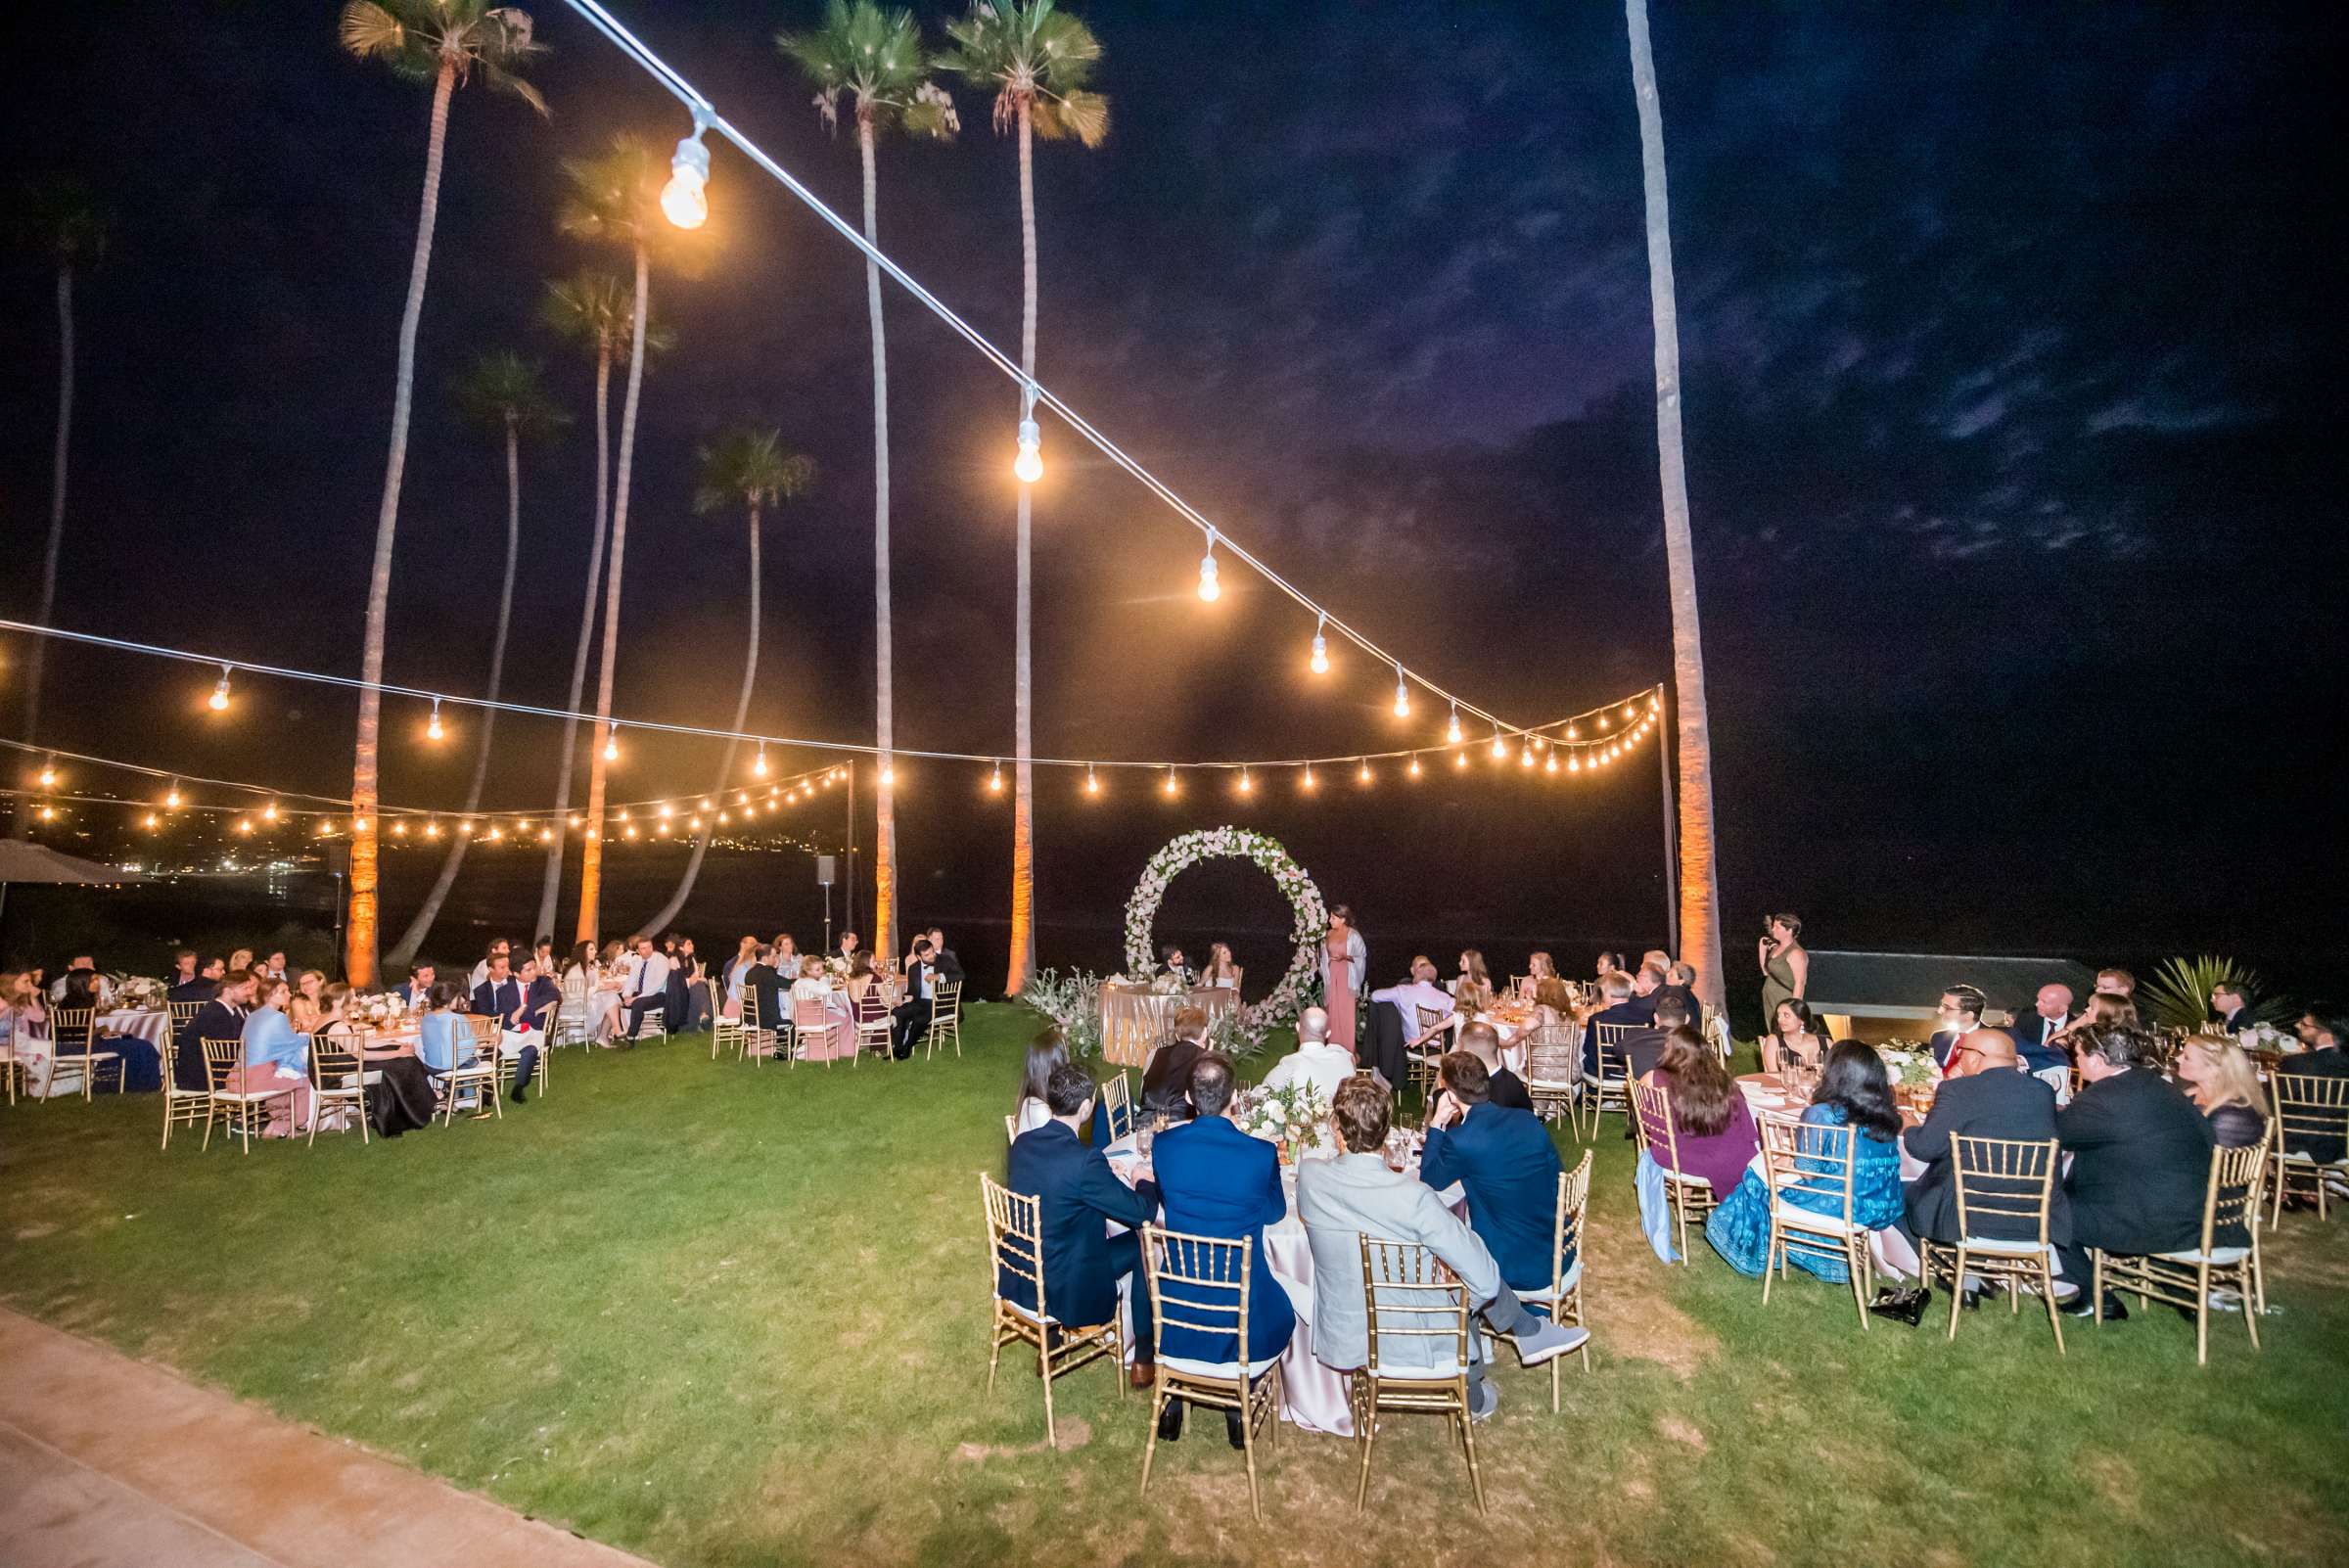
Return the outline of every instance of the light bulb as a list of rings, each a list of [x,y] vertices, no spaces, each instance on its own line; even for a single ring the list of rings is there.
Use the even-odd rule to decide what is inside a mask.
[[[408,824],[403,820],[393,822],[392,830],[392,835],[398,837],[405,837],[408,831]],[[321,833],[332,833],[332,823],[321,823]]]
[[[1582,764],[1579,756],[1575,757],[1570,757],[1567,765],[1570,772],[1581,770]]]
[[[768,769],[762,744],[757,751],[753,766],[754,776],[762,778],[767,775]]]
[[[1628,719],[1634,716],[1635,710],[1634,705],[1627,703],[1623,710],[1623,716]]]
[[[1531,743],[1521,746],[1520,762],[1522,767],[1531,768],[1535,762]]]
[[[52,762],[45,762],[38,777],[39,784],[44,789],[53,787],[57,781],[57,775]]]
[[[1457,745],[1462,737],[1455,704],[1451,711],[1447,729],[1447,742]]]
[[[581,819],[576,813],[573,813],[568,818],[568,826],[575,829],[580,826]]]
[[[440,718],[438,699],[434,699],[432,711],[427,729],[428,738],[435,741],[442,740],[445,732]]]
[[[1245,795],[1252,793],[1253,786],[1249,770],[1244,766],[1241,770],[1237,788],[1240,794]]]
[[[1097,796],[1099,792],[1099,784],[1093,768],[1088,763],[1085,787],[1087,795]]]
[[[427,838],[438,838],[440,832],[436,819],[428,819],[428,823],[424,833]]]
[[[1036,421],[1031,418],[1023,418],[1019,425],[1017,450],[1014,465],[1015,476],[1021,483],[1032,484],[1039,481],[1044,473],[1040,452],[1040,431]]]
[[[364,814],[353,816],[353,829],[357,832],[364,833],[368,830],[370,819]]]
[[[629,821],[629,813],[625,808],[622,808],[617,811],[617,820],[622,823]]]
[[[1325,636],[1322,629],[1325,624],[1325,616],[1317,621],[1316,631],[1312,643],[1311,668],[1315,674],[1326,673],[1329,668]]]
[[[1576,739],[1579,735],[1579,731],[1577,726],[1571,723],[1567,726],[1566,735],[1569,740]]]
[[[691,830],[698,832],[702,826],[702,819],[698,814],[690,817],[688,825]]]
[[[230,677],[230,667],[223,664],[221,674],[207,702],[208,707],[215,712],[225,711],[229,705]]]
[[[1467,758],[1464,750],[1453,752],[1455,768],[1464,769],[1467,765]]]
[[[1305,768],[1302,781],[1302,787],[1309,792],[1316,787],[1316,778],[1310,763]]]
[[[1607,715],[1601,715],[1597,720],[1597,725],[1600,730],[1604,731],[1609,727],[1611,720]]]
[[[144,826],[151,830],[158,827],[160,819],[156,813],[150,812],[144,817]]]
[[[1505,744],[1499,732],[1496,729],[1492,743],[1492,755],[1497,761],[1505,758],[1506,753]]]
[[[659,807],[658,814],[661,819],[666,821],[672,816],[672,808],[668,804],[664,804]]]
[[[240,818],[236,824],[236,831],[242,834],[250,834],[253,830],[253,823],[248,819]],[[43,807],[44,818],[52,814],[47,807]]]
[[[998,794],[1002,791],[1003,782],[1001,768],[998,761],[994,765],[988,782],[988,788],[990,792]]]
[[[610,728],[604,752],[604,756],[607,761],[618,761],[620,753],[618,742],[618,726],[615,722]]]
[[[273,822],[278,819],[279,811],[273,801],[265,807],[262,815],[265,820]]]
[[[1421,776],[1421,764],[1417,755],[1413,754],[1408,766],[1408,774],[1411,778],[1415,779]]]
[[[680,229],[693,230],[702,227],[708,216],[707,185],[710,169],[710,154],[701,141],[703,127],[698,122],[693,133],[679,142],[672,160],[672,173],[660,198],[662,209],[670,222]]]
[[[884,764],[880,774],[880,782],[885,785],[894,785],[894,765]]]
[[[541,842],[551,842],[553,834],[551,828],[546,828],[542,827],[539,831],[538,836]]]
[[[1409,713],[1409,702],[1407,690],[1400,664],[1396,669],[1398,675],[1394,713],[1399,717],[1407,716]]]
[[[1220,597],[1219,568],[1214,553],[1215,536],[1212,529],[1209,533],[1207,552],[1200,564],[1197,593],[1202,601],[1213,602]]]
[[[638,829],[632,824],[625,828],[624,837],[631,842],[638,838]]]
[[[1171,799],[1175,797],[1179,791],[1179,787],[1175,769],[1170,765],[1163,787],[1164,793]]]
[[[182,799],[181,794],[175,782],[167,793],[165,804],[166,808],[177,808],[181,804]]]
[[[730,819],[728,812],[721,810],[716,814],[716,819],[719,825],[725,825],[729,823]]]
[[[493,825],[486,834],[487,840],[494,842],[502,839],[502,828]]]
[[[1364,760],[1358,768],[1358,781],[1361,784],[1367,786],[1372,782],[1373,773]]]

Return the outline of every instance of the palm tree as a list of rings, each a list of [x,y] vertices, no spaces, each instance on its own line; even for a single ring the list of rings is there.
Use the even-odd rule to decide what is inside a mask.
[[[1669,210],[1659,105],[1644,0],[1625,0],[1641,145],[1655,352],[1658,431],[1665,540],[1673,631],[1679,775],[1680,930],[1682,955],[1696,966],[1702,999],[1718,1008],[1724,1004],[1723,956],[1707,708],[1682,442],[1682,422]]]
[[[1108,100],[1085,86],[1102,47],[1083,22],[1055,8],[1052,0],[976,0],[968,17],[945,27],[956,48],[941,62],[975,86],[993,93],[992,119],[998,134],[1017,129],[1024,274],[1022,345],[1023,418],[1033,405],[1037,280],[1031,140],[1075,138],[1087,148],[1098,146],[1108,132]],[[1017,995],[1035,967],[1031,642],[1031,486],[1022,483],[1018,495],[1015,633],[1015,782],[1011,950],[1006,995]]]
[[[479,808],[488,765],[519,556],[520,513],[519,454],[523,440],[550,437],[568,423],[568,416],[547,397],[540,381],[540,368],[509,349],[484,353],[468,373],[452,384],[451,392],[466,415],[502,438],[507,481],[506,553],[498,610],[474,766],[462,812],[468,816]],[[408,964],[429,933],[466,856],[471,835],[452,834],[435,884],[387,959],[395,969]]]
[[[341,15],[340,41],[355,57],[382,61],[402,79],[433,82],[422,208],[399,334],[392,435],[377,530],[364,629],[361,684],[354,752],[349,900],[345,937],[346,979],[355,987],[373,984],[377,965],[379,880],[377,822],[381,691],[392,559],[410,413],[416,341],[433,243],[450,100],[456,86],[477,76],[487,88],[521,98],[543,115],[547,107],[537,91],[515,72],[543,49],[533,41],[531,19],[520,9],[487,6],[476,0],[350,0]]]
[[[667,250],[675,231],[664,219],[657,201],[665,165],[642,138],[622,132],[603,157],[564,161],[564,169],[575,187],[558,217],[558,228],[572,237],[623,247],[631,253],[634,264],[629,369],[622,409],[620,452],[613,491],[603,634],[597,700],[597,733],[590,737],[590,766],[577,941],[597,938],[603,839],[601,829],[609,767],[602,739],[609,731],[615,679],[633,449],[646,352],[650,263],[655,247]]]
[[[737,736],[745,727],[759,661],[761,622],[761,524],[764,508],[806,492],[816,474],[811,458],[782,450],[780,432],[737,430],[699,449],[701,478],[694,504],[696,515],[709,515],[738,503],[745,507],[748,519],[749,622],[745,667],[730,730]],[[696,836],[684,873],[667,904],[638,929],[663,930],[681,912],[696,882],[714,824],[706,818]],[[730,737],[725,744],[713,795],[719,796],[730,781],[738,741]]]
[[[585,347],[595,362],[596,484],[589,568],[566,708],[573,715],[579,712],[602,577],[608,522],[610,455],[609,387],[613,360],[631,338],[633,315],[628,284],[615,274],[586,268],[567,278],[549,282],[541,318],[552,330]],[[559,761],[556,801],[550,826],[550,841],[534,933],[553,933],[566,849],[567,824],[576,754],[576,718],[566,718]],[[645,347],[648,357],[673,346],[673,334],[660,324],[647,322]]]
[[[777,33],[776,46],[803,69],[820,89],[814,103],[826,127],[836,129],[842,94],[851,98],[862,166],[864,236],[877,249],[876,146],[879,133],[894,128],[945,141],[958,133],[958,117],[949,97],[930,80],[918,26],[907,10],[886,12],[871,0],[830,0],[822,27],[806,34]],[[879,266],[869,255],[866,260],[867,300],[872,347],[875,449],[875,548],[877,767],[874,931],[871,951],[894,954],[897,866],[891,753],[894,742],[893,640],[890,563],[887,366]]]
[[[57,267],[56,293],[60,346],[58,401],[53,459],[53,493],[36,620],[44,627],[52,618],[67,510],[69,449],[75,368],[73,286],[77,270],[97,265],[107,249],[111,219],[77,181],[60,181],[29,193],[26,223],[32,240]],[[23,738],[29,744],[37,742],[47,638],[34,636],[29,650]],[[19,832],[24,825],[19,812]]]

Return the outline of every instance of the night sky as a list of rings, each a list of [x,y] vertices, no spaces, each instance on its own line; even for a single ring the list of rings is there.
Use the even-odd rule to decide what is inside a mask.
[[[1664,116],[1732,980],[1766,906],[1801,909],[1816,945],[2115,953],[2233,950],[2315,990],[2338,990],[2343,542],[2337,517],[2341,219],[2326,148],[2338,142],[2341,14],[2321,6],[1722,7],[1660,3],[1652,18]],[[1262,554],[1432,676],[1522,723],[1557,717],[1670,676],[1637,136],[1620,6],[1370,4],[1210,7],[1094,3],[1109,142],[1039,146],[1040,377]],[[55,8],[16,54],[10,166],[83,178],[119,215],[112,255],[79,289],[80,398],[60,623],[256,660],[355,672],[429,95],[340,53],[330,3]],[[846,741],[871,738],[870,409],[862,263],[786,194],[719,148],[707,270],[652,289],[679,347],[647,376],[627,570],[619,713],[713,724],[731,714],[743,630],[741,525],[692,512],[695,443],[753,419],[817,460],[819,487],[770,519],[760,728]],[[388,678],[462,692],[483,680],[503,543],[502,458],[456,416],[444,387],[479,349],[512,346],[544,360],[575,430],[529,460],[510,694],[559,704],[577,622],[593,484],[587,364],[535,325],[543,281],[594,257],[553,232],[563,159],[630,129],[666,146],[686,116],[563,6],[538,3],[550,121],[477,89],[458,94],[422,338]],[[1038,778],[1039,896],[1046,920],[1112,921],[1148,852],[1178,828],[1241,819],[1272,830],[1379,937],[1662,941],[1658,773],[1645,754],[1593,784],[1444,776],[1234,798],[1203,775],[1171,807],[1129,773],[1096,806],[1066,773]],[[1304,670],[1312,621],[1230,564],[1216,607],[1192,597],[1198,535],[1051,425],[1036,504],[1038,753],[1197,761],[1441,742],[1442,713],[1391,717],[1392,672],[1347,656],[1325,683]],[[894,290],[890,304],[898,743],[991,754],[1010,750],[1014,389]],[[346,793],[352,703],[321,689],[241,681],[235,724],[207,719],[201,671],[72,650],[54,654],[45,739],[161,766]],[[882,243],[984,331],[1017,347],[1017,164],[960,84],[959,142],[883,147]],[[618,9],[769,151],[848,211],[858,198],[853,138],[831,138],[768,38],[820,6],[640,0]],[[56,349],[50,273],[20,246],[0,272],[0,605],[30,615],[48,505]],[[905,766],[901,839],[913,913],[980,930],[1006,914],[1009,818],[969,764]],[[388,708],[387,801],[447,807],[462,794],[470,749],[416,745],[423,714]],[[489,804],[530,807],[551,799],[553,726],[506,721]],[[706,789],[714,748],[631,747],[615,798]],[[1268,888],[1215,878],[1186,898],[1204,923],[1282,924]],[[432,870],[409,855],[389,870],[393,919]]]

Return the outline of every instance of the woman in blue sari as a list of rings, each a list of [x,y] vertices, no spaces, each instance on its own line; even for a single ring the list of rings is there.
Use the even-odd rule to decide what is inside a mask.
[[[1853,1222],[1868,1230],[1891,1227],[1904,1217],[1904,1193],[1900,1178],[1898,1137],[1902,1127],[1883,1061],[1871,1047],[1850,1039],[1836,1044],[1826,1058],[1818,1091],[1801,1119],[1808,1126],[1852,1128]],[[1771,1195],[1762,1176],[1750,1169],[1730,1195],[1715,1211],[1706,1224],[1706,1239],[1730,1266],[1751,1278],[1762,1275],[1768,1260]],[[1819,1213],[1841,1213],[1839,1179],[1831,1191],[1824,1182],[1782,1186],[1780,1195],[1789,1205]],[[1788,1256],[1799,1267],[1832,1283],[1849,1282],[1848,1268],[1838,1256],[1796,1248]],[[1840,1176],[1840,1162],[1798,1158],[1798,1174]]]

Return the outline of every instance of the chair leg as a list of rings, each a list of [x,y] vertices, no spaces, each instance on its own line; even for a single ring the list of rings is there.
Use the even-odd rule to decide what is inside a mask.
[[[1966,1258],[1965,1247],[1960,1243],[1957,1250],[1949,1283],[1950,1314],[1947,1342],[1954,1342],[1958,1323]],[[1928,1281],[1930,1277],[1929,1264],[1920,1258],[1920,1267],[1924,1268]]]
[[[990,1364],[986,1391],[990,1397],[996,1375],[1000,1353],[1003,1342],[999,1308],[990,1334],[991,1339]]]
[[[2197,1265],[2197,1275],[2195,1316],[2198,1365],[2207,1365],[2207,1351],[2210,1282],[2208,1263]]]
[[[2091,1249],[2092,1278],[2090,1284],[2092,1293],[2090,1321],[2100,1327],[2101,1317],[2101,1303],[2103,1295],[2103,1255],[2100,1250]]]
[[[1773,1280],[1773,1264],[1777,1257],[1781,1242],[1774,1216],[1770,1228],[1765,1254],[1763,1306],[1767,1307],[1770,1301]]]
[[[1356,1415],[1359,1453],[1357,1506],[1358,1515],[1364,1509],[1367,1484],[1375,1439],[1376,1384],[1362,1374],[1356,1373]]]
[[[1039,1373],[1042,1382],[1047,1435],[1047,1448],[1056,1453],[1057,1449],[1052,1390],[1052,1371],[1048,1347],[1049,1328],[1039,1330],[1036,1340]]]
[[[2042,1252],[2039,1262],[2041,1287],[2051,1328],[2060,1355],[2066,1354],[2060,1322],[2060,1314],[2057,1310],[2054,1293],[2051,1262]]]
[[[1459,1385],[1460,1407],[1455,1415],[1471,1481],[1472,1491],[1481,1516],[1489,1511],[1482,1489],[1480,1472],[1473,1440],[1472,1423],[1466,1407],[1467,1403],[1466,1382],[1464,1376]]]
[[[2252,1348],[2256,1352],[2260,1349],[2257,1326],[2260,1305],[2255,1298],[2262,1293],[2255,1283],[2259,1271],[2255,1252],[2253,1258],[2240,1269],[2240,1293],[2243,1305],[2243,1314]]]
[[[1262,1517],[1256,1463],[1253,1425],[1250,1416],[1247,1376],[1244,1365],[1239,1380],[1241,1436],[1250,1493],[1252,1517],[1261,1525]]]
[[[1167,1399],[1163,1385],[1154,1382],[1150,1416],[1139,1491],[1141,1495],[1146,1496],[1153,1464],[1159,1420]]]

